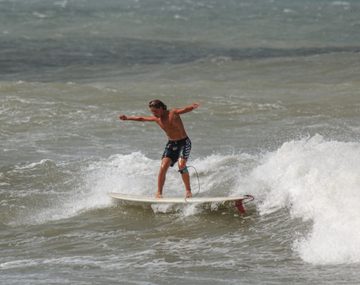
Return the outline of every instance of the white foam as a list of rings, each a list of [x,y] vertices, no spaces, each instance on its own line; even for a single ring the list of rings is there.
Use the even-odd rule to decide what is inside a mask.
[[[294,241],[294,249],[305,262],[316,264],[332,264],[360,262],[360,214],[358,210],[360,202],[360,179],[358,171],[360,167],[360,144],[348,142],[327,141],[319,134],[307,140],[293,141],[285,143],[277,151],[267,154],[248,178],[249,188],[253,187],[251,192],[263,201],[259,208],[261,214],[266,215],[283,208],[289,208],[292,218],[300,218],[305,221],[313,221],[312,231],[304,237]]]
[[[30,170],[34,172],[45,165],[51,164],[53,171],[58,171],[60,180],[54,182],[56,185],[60,185],[61,193],[56,189],[53,190],[49,189],[44,192],[41,197],[43,208],[39,202],[35,208],[26,210],[31,211],[31,215],[23,216],[20,221],[9,222],[14,225],[23,224],[39,224],[74,217],[86,211],[107,207],[112,207],[116,201],[105,194],[111,192],[116,192],[126,194],[150,196],[155,196],[157,192],[157,176],[160,165],[160,161],[148,158],[140,152],[135,152],[127,155],[114,155],[106,159],[92,158],[88,160],[71,162],[61,164],[57,164],[50,160],[43,160],[37,163],[33,163],[19,167],[18,171]],[[169,197],[180,197],[185,196],[185,189],[181,177],[177,171],[176,167],[169,169],[164,189],[163,195]],[[154,205],[152,210],[156,213],[161,213],[178,212],[182,215],[186,216],[195,214],[200,211],[192,207],[177,207],[173,205]],[[205,165],[211,164],[223,163],[225,159],[211,157],[206,161],[198,160],[199,168],[199,172],[207,172]],[[211,172],[207,179],[204,179],[204,185],[213,185],[209,181],[218,179]],[[194,178],[193,185],[197,189],[197,182],[195,178],[195,173],[191,168],[190,170]],[[67,180],[63,182],[63,174],[68,174]],[[26,191],[26,195],[35,195],[34,191],[30,192]]]
[[[62,0],[64,1],[60,1],[54,2],[54,5],[57,5],[63,8],[66,8],[67,4],[67,0]]]
[[[284,11],[283,9],[284,13],[295,13],[295,11],[291,9],[284,9]]]
[[[346,1],[336,1],[332,2],[332,5],[341,5],[346,6],[350,5],[350,3]]]
[[[40,18],[45,18],[50,17],[44,14],[42,14],[38,12],[33,12],[33,15]]]
[[[50,221],[64,219],[73,217],[85,211],[112,206],[114,201],[105,194],[111,192],[131,193],[140,195],[144,195],[148,189],[152,189],[150,180],[146,178],[150,176],[153,177],[155,170],[150,160],[140,153],[133,153],[129,155],[117,155],[113,156],[108,159],[93,159],[87,162],[81,163],[81,168],[78,173],[77,182],[78,186],[73,189],[64,197],[59,197],[54,206],[42,210],[31,219],[30,223],[43,223]]]
[[[86,180],[82,188],[77,190],[73,197],[71,202],[67,202],[63,212],[76,214],[80,211],[85,210],[113,205],[114,200],[104,195],[108,192],[116,192],[126,194],[151,196],[155,196],[157,192],[157,178],[160,165],[160,161],[148,158],[140,152],[137,152],[126,155],[114,155],[107,159],[91,162],[88,167],[84,171]],[[217,196],[221,195],[228,196],[232,189],[236,184],[238,173],[238,166],[241,156],[221,156],[213,155],[204,159],[197,159],[189,163],[195,166],[201,178],[201,195],[213,196]],[[163,192],[163,197],[185,197],[185,190],[183,182],[177,170],[177,166],[168,170],[166,181]],[[197,208],[190,205],[183,206],[165,205],[153,205],[152,208],[154,212],[162,213],[179,212],[184,216],[194,215],[202,211]],[[191,175],[191,182],[194,195],[198,190],[198,183],[194,169],[189,166],[189,171]],[[222,185],[220,192],[219,185]]]

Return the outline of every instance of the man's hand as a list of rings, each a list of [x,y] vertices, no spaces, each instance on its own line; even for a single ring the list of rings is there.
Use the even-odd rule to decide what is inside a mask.
[[[127,120],[127,117],[125,115],[121,115],[120,114],[119,119],[123,120]]]
[[[201,103],[197,102],[193,104],[194,109],[195,109],[201,105],[203,105]]]

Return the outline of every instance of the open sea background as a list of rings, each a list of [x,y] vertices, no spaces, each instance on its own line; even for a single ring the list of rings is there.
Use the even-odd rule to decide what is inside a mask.
[[[0,6],[0,284],[360,284],[360,278],[360,19],[360,1],[286,0],[121,0],[62,0],[1,0]],[[193,146],[188,165],[196,167],[200,177],[200,196],[219,196],[254,195],[256,199],[245,206],[247,215],[217,204],[210,210],[192,206],[156,205],[147,206],[117,202],[106,196],[107,191],[154,196],[161,155],[167,139],[157,124],[119,121],[118,115],[150,115],[147,105],[151,99],[162,99],[170,108],[183,107],[200,101],[203,105],[182,117]],[[184,196],[185,190],[175,166],[168,174],[163,196]],[[190,169],[194,194],[199,190],[195,172]]]

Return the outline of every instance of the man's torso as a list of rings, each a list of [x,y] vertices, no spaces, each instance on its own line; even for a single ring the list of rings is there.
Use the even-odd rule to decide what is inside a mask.
[[[173,110],[169,110],[167,115],[160,118],[156,121],[159,125],[165,132],[167,135],[169,140],[172,141],[178,141],[187,137],[182,121],[179,115],[175,114]]]

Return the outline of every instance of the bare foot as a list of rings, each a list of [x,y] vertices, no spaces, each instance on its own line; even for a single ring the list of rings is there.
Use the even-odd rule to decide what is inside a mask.
[[[186,196],[184,197],[188,198],[192,197],[192,195],[191,191],[186,191]]]
[[[160,194],[158,194],[154,197],[157,198],[162,198],[162,195]]]

